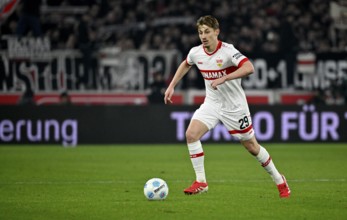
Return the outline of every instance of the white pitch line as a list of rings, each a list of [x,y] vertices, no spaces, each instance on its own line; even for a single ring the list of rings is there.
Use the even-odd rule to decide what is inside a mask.
[[[50,181],[29,181],[7,182],[0,182],[0,185],[86,185],[90,184],[97,185],[118,184],[137,183],[140,181],[130,180],[106,180],[104,181]],[[232,180],[211,180],[208,182],[213,183],[248,183],[267,182],[271,182],[271,180],[264,180],[266,179],[261,180],[259,179],[255,180],[247,179],[249,180],[234,179]],[[324,178],[320,179],[287,179],[289,183],[290,182],[346,182],[347,180],[347,179],[333,179]],[[184,180],[167,180],[167,182],[188,182],[190,181]]]
[[[296,180],[294,179],[289,181],[294,182],[346,182],[346,179],[312,179],[314,180],[306,179],[298,179]]]
[[[347,180],[347,179],[329,179],[323,178],[325,179],[287,179],[288,182],[346,182]],[[222,182],[271,182],[271,179],[267,180],[263,179],[265,180],[240,180],[234,179],[236,180],[213,180],[208,182],[217,182],[215,183]]]

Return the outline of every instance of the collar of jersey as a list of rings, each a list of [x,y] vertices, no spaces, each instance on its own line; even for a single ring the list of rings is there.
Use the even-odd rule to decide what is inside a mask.
[[[204,46],[203,48],[205,53],[209,56],[210,56],[216,53],[221,47],[222,46],[222,42],[219,40],[216,48],[215,51],[211,52],[213,53],[209,53],[205,50]]]

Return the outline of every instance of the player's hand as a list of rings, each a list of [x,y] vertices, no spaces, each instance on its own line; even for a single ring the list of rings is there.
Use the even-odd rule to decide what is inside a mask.
[[[172,103],[174,102],[171,100],[171,99],[174,93],[174,89],[170,87],[165,91],[164,102],[165,104]]]
[[[212,80],[211,87],[215,90],[217,90],[217,86],[225,82],[225,81],[224,77],[220,78],[219,78],[213,81]]]

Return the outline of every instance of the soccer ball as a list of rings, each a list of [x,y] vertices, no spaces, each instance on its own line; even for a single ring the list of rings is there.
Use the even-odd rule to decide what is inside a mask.
[[[163,200],[168,196],[169,190],[167,183],[163,180],[159,178],[151,178],[153,179],[149,179],[144,186],[144,193],[145,197],[149,200]]]

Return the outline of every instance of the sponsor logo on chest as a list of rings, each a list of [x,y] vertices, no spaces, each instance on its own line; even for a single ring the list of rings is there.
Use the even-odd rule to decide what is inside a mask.
[[[209,80],[213,80],[219,78],[220,78],[229,74],[230,74],[236,70],[237,70],[237,67],[233,66],[230,66],[230,67],[223,69],[217,70],[219,69],[210,69],[200,70],[201,73],[204,78],[204,79]]]
[[[220,78],[227,75],[227,70],[225,69],[226,70],[216,71],[206,71],[202,72],[203,77],[206,79],[215,79]]]

